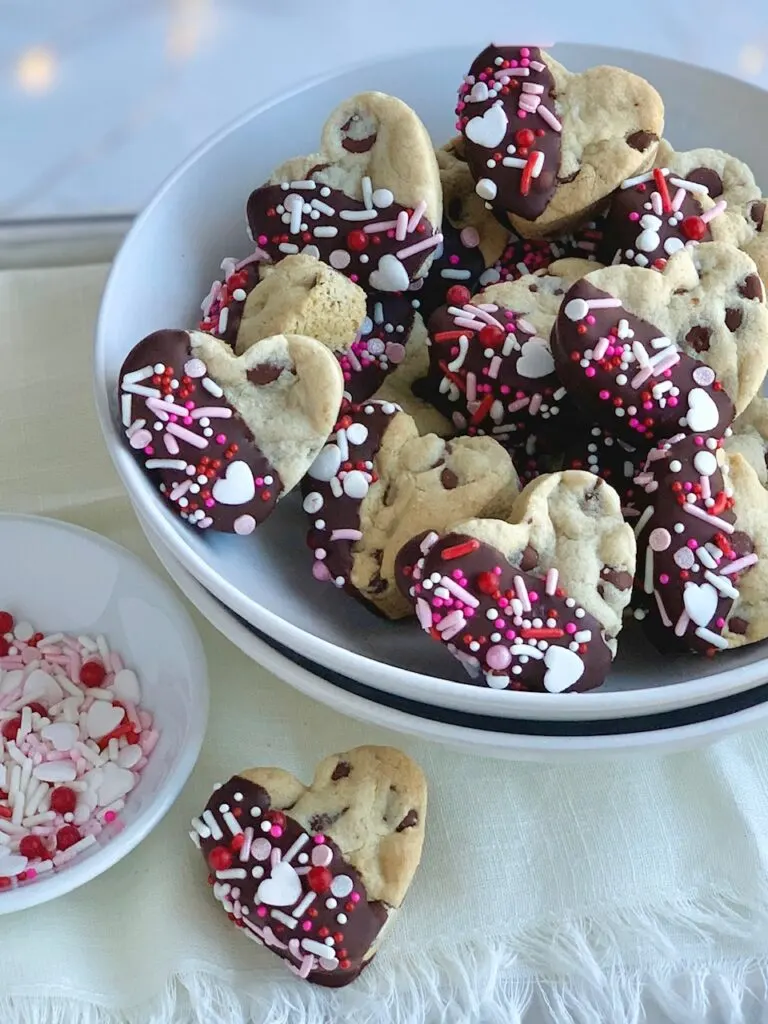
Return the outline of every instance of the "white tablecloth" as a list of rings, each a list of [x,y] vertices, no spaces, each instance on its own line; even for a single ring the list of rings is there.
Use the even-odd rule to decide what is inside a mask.
[[[109,873],[57,901],[0,920],[0,1021],[4,1024],[101,1024],[106,1021],[303,1024],[408,1024],[423,1021],[496,1023],[526,1020],[620,1024],[644,1019],[685,1023],[754,1020],[768,959],[768,737],[764,731],[726,741],[706,751],[669,757],[554,766],[480,760],[360,725],[302,697],[247,659],[197,616],[211,667],[212,709],[208,736],[197,768],[171,813],[143,844]],[[201,808],[214,783],[251,764],[278,763],[308,778],[321,755],[363,742],[397,742],[423,764],[430,781],[430,814],[423,863],[383,952],[353,986],[335,993],[294,980],[276,959],[238,936],[209,894],[203,864],[186,836],[188,819]],[[155,564],[102,446],[90,398],[90,347],[95,310],[105,274],[104,268],[0,273],[0,508],[57,515],[109,535]]]

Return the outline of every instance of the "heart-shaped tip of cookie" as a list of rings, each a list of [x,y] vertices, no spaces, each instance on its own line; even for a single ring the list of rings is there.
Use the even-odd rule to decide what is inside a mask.
[[[343,391],[342,373],[332,352],[313,339],[295,335],[269,337],[252,346],[244,356],[236,357],[224,341],[202,332],[166,330],[149,335],[132,350],[122,367],[119,380],[119,408],[126,444],[167,503],[190,526],[248,535],[270,514],[279,499],[297,483],[319,451],[336,418]]]
[[[399,751],[388,747],[364,746],[326,758],[317,768],[312,784],[306,788],[294,775],[277,768],[246,769],[215,790],[200,817],[193,819],[190,836],[205,858],[214,897],[245,936],[277,954],[297,976],[325,986],[338,987],[353,981],[374,956],[389,916],[401,905],[421,857],[427,801],[426,782],[419,766]]]
[[[624,180],[651,165],[663,128],[664,111],[661,98],[647,81],[620,68],[598,67],[573,75],[537,46],[489,45],[475,58],[459,90],[457,128],[464,137],[467,161],[476,183],[477,194],[496,211],[507,216],[511,226],[525,237],[549,237],[566,232],[575,222],[582,221]]]
[[[257,248],[275,262],[292,253],[309,253],[348,276],[353,282],[382,291],[397,292],[407,289],[410,283],[425,276],[441,243],[442,197],[438,168],[430,137],[416,114],[398,98],[370,91],[346,100],[332,112],[323,130],[320,152],[292,159],[275,170],[268,183],[252,192],[247,205],[248,226]]]

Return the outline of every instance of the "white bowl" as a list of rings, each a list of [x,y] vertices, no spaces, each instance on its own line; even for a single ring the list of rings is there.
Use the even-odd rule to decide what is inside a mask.
[[[612,758],[628,754],[676,753],[708,745],[729,735],[764,725],[768,717],[768,685],[749,692],[685,709],[632,719],[592,722],[537,722],[472,716],[388,695],[312,664],[284,649],[280,650],[232,612],[187,572],[148,526],[147,538],[163,565],[190,602],[231,642],[254,660],[304,694],[350,717],[480,756],[503,759],[548,762]]]
[[[156,328],[195,325],[200,305],[224,255],[245,256],[250,248],[245,232],[244,207],[248,195],[284,157],[314,149],[324,117],[344,96],[370,88],[396,93],[417,110],[438,143],[451,136],[454,92],[474,52],[471,45],[415,53],[337,73],[256,110],[207,143],[168,180],[136,222],[117,257],[102,302],[95,351],[95,392],[100,419],[110,453],[143,523],[151,527],[182,565],[222,602],[266,634],[317,663],[386,691],[473,713],[543,719],[585,719],[637,715],[709,700],[756,685],[766,675],[765,650],[757,645],[711,660],[697,657],[663,658],[638,636],[623,635],[618,659],[604,687],[595,693],[562,695],[500,691],[466,685],[461,667],[437,644],[427,641],[414,623],[393,625],[375,617],[344,594],[312,579],[310,553],[304,548],[305,518],[294,495],[249,539],[190,531],[160,500],[123,443],[117,415],[116,382],[121,363],[136,342]],[[712,144],[733,152],[751,164],[759,178],[768,184],[768,100],[764,92],[737,80],[685,64],[643,54],[583,45],[556,46],[556,56],[575,71],[598,63],[616,63],[647,76],[661,91],[666,99],[668,135],[680,149]]]
[[[172,591],[130,553],[96,534],[56,521],[41,518],[0,514],[0,608],[28,620],[43,633],[102,634],[138,675],[142,690],[142,707],[152,714],[159,733],[158,742],[119,816],[120,827],[107,826],[88,850],[59,868],[0,893],[0,915],[51,900],[86,883],[118,862],[145,838],[171,807],[194,767],[205,732],[208,710],[207,668],[204,651],[191,620]]]

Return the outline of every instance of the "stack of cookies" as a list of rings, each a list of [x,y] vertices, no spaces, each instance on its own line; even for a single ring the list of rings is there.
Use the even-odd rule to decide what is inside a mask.
[[[677,153],[664,138],[663,100],[647,81],[620,68],[600,67],[575,75],[537,47],[491,45],[475,58],[458,90],[456,136],[436,150],[418,116],[399,99],[378,93],[357,94],[330,113],[316,152],[286,161],[246,199],[246,222],[254,250],[244,259],[224,258],[195,329],[162,330],[142,340],[125,361],[119,383],[119,408],[125,441],[164,499],[190,528],[248,535],[294,490],[308,516],[307,572],[392,620],[417,619],[426,641],[444,643],[480,686],[556,693],[597,688],[609,672],[623,622],[641,622],[660,649],[715,653],[768,637],[768,495],[765,490],[768,413],[759,392],[768,366],[768,230],[765,201],[747,165],[714,148]]]

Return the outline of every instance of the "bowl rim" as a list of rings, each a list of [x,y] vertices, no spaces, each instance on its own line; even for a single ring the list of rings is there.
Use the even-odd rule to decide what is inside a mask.
[[[16,522],[32,524],[42,530],[78,535],[97,547],[106,548],[122,561],[132,564],[167,603],[173,606],[186,631],[185,645],[190,649],[191,683],[196,689],[203,706],[199,724],[191,730],[181,750],[176,752],[175,760],[157,795],[137,818],[87,857],[74,860],[61,869],[39,877],[30,883],[0,892],[0,915],[14,912],[44,903],[75,890],[111,868],[141,843],[165,816],[175,802],[195,767],[206,732],[210,704],[207,660],[201,639],[189,613],[182,603],[177,592],[138,556],[110,539],[83,527],[53,518],[13,512],[0,512],[0,533],[6,524]]]
[[[383,55],[372,61],[358,61],[327,72],[274,95],[239,116],[199,145],[162,183],[127,234],[114,261],[101,300],[95,333],[93,387],[98,417],[109,454],[144,528],[144,518],[194,578],[229,608],[286,646],[299,650],[313,661],[355,678],[363,677],[382,690],[407,687],[432,692],[432,700],[466,703],[466,709],[488,714],[540,717],[566,717],[575,712],[582,718],[588,702],[590,715],[630,715],[652,712],[670,704],[699,704],[725,692],[755,686],[766,673],[768,657],[757,658],[751,663],[661,686],[619,691],[594,691],[587,694],[548,694],[519,691],[498,691],[408,670],[377,660],[336,645],[277,615],[240,591],[187,544],[183,525],[158,500],[143,473],[117,436],[106,369],[110,298],[119,288],[123,266],[130,263],[131,248],[166,196],[194,165],[228,137],[278,104],[357,70],[401,60],[415,60],[427,54],[455,54],[466,49],[463,45],[454,44]],[[598,44],[562,42],[556,45],[603,54],[606,62],[614,55],[629,54],[671,71],[682,68],[708,78],[715,78],[765,101],[766,91],[734,76],[685,61],[631,49]]]

